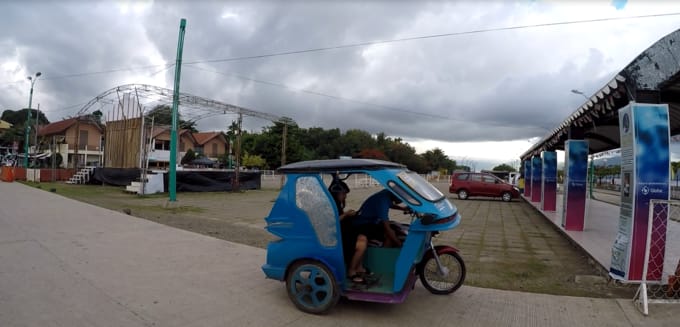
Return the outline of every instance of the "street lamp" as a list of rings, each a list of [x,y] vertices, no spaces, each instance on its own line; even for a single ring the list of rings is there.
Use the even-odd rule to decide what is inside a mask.
[[[578,94],[582,96],[586,99],[587,102],[589,99],[583,92],[576,89],[572,89],[571,92],[571,93]]]
[[[24,156],[24,167],[28,169],[28,150],[29,146],[30,124],[30,118],[32,102],[33,91],[34,85],[37,80],[41,75],[41,72],[37,72],[34,79],[31,75],[26,78],[31,82],[31,86],[29,98],[29,104],[27,113],[27,117],[25,129],[25,135]]]

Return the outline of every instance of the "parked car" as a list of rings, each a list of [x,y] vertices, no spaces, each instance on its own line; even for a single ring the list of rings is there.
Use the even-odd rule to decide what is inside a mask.
[[[500,197],[503,201],[508,202],[515,198],[519,198],[519,190],[518,188],[491,174],[485,173],[457,172],[452,175],[449,192],[457,194],[459,199],[465,200],[470,196]]]

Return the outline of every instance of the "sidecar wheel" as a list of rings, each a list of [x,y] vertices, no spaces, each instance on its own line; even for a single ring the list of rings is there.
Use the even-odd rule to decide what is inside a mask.
[[[332,273],[324,264],[317,261],[309,260],[302,260],[292,265],[289,270],[286,280],[286,285],[288,296],[298,309],[305,312],[315,314],[321,314],[326,312],[332,308],[338,302],[340,295],[337,283]]]
[[[417,272],[424,287],[433,294],[442,295],[453,293],[463,284],[466,273],[465,265],[462,259],[456,252],[450,251],[439,253],[438,256],[441,263],[448,271],[447,275],[442,275],[439,271],[436,261],[431,250],[429,250],[417,268]]]

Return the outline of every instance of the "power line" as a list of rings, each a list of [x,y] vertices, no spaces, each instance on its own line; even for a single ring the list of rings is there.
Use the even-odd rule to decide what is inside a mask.
[[[389,110],[424,116],[438,119],[468,123],[483,123],[479,121],[470,121],[459,119],[455,119],[450,117],[414,111],[401,108],[366,102],[337,96],[304,89],[297,89],[284,84],[260,80],[251,78],[238,74],[221,72],[192,66],[188,66],[188,68],[236,78],[281,88],[291,91],[305,93],[330,98],[337,100],[355,103],[370,106],[377,107]],[[484,125],[488,125],[502,127],[507,127],[511,128],[515,126],[493,121],[489,122],[483,122]],[[530,128],[537,128],[543,130],[549,131],[550,128],[538,125],[533,126],[526,126]]]
[[[334,99],[348,102],[377,107],[390,110],[434,118],[443,119],[449,119],[449,117],[433,114],[414,111],[401,108],[366,102],[323,93],[305,89],[299,89],[288,86],[284,84],[260,80],[247,77],[242,75],[215,71],[192,66],[188,66],[188,68],[237,78],[258,83],[282,88],[290,91],[310,94]]]
[[[325,51],[382,44],[402,42],[435,38],[477,34],[500,31],[516,30],[521,29],[566,25],[577,24],[635,19],[664,17],[680,15],[680,12],[672,13],[644,15],[592,19],[547,23],[522,25],[506,27],[492,28],[467,31],[419,36],[404,38],[363,42],[334,46],[297,50],[258,55],[206,60],[188,61],[183,63],[187,65],[203,63],[208,63],[225,62],[247,60],[289,55]]]
[[[174,66],[174,62],[168,62],[166,63],[157,65],[137,66],[138,67],[119,68],[106,70],[91,72],[85,72],[53,76],[51,77],[47,76],[40,79],[43,80],[56,80],[69,78],[80,77],[113,73],[127,71],[141,70],[153,68],[164,67],[164,68],[149,75],[152,76],[170,68],[170,67]],[[19,83],[23,83],[24,79],[19,81],[0,83],[0,85],[6,85]],[[43,74],[44,77],[47,74]]]
[[[171,66],[175,64],[169,62],[159,65],[151,65],[135,67],[123,68],[114,69],[92,72],[87,72],[70,74],[51,77],[46,77],[42,80],[54,80],[75,77],[91,76],[92,75],[105,74],[124,71],[141,70],[166,66],[170,65]],[[170,67],[165,67],[162,71]],[[151,74],[152,76],[158,72]]]
[[[300,50],[296,50],[266,54],[217,59],[186,61],[182,64],[189,65],[203,63],[225,62],[256,59],[297,54],[316,52],[381,44],[393,43],[444,37],[486,33],[490,32],[554,26],[600,22],[663,17],[676,16],[680,15],[680,13],[676,12],[674,13],[656,14],[593,19],[547,23],[523,25],[466,31],[419,36],[404,38],[385,40],[372,41],[341,45]],[[91,72],[85,72],[54,76],[52,77],[43,77],[42,80],[55,80],[68,78],[81,77],[127,71],[160,67],[169,65],[174,63],[174,61],[169,61],[163,64],[113,69]],[[20,81],[0,83],[0,85],[14,84],[24,82]]]

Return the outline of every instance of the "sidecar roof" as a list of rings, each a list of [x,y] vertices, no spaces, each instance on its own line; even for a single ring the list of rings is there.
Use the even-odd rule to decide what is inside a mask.
[[[280,167],[277,171],[281,173],[294,173],[327,172],[331,173],[336,172],[348,171],[367,170],[394,169],[406,169],[404,165],[392,162],[372,159],[330,159],[328,160],[317,160],[297,162]]]

